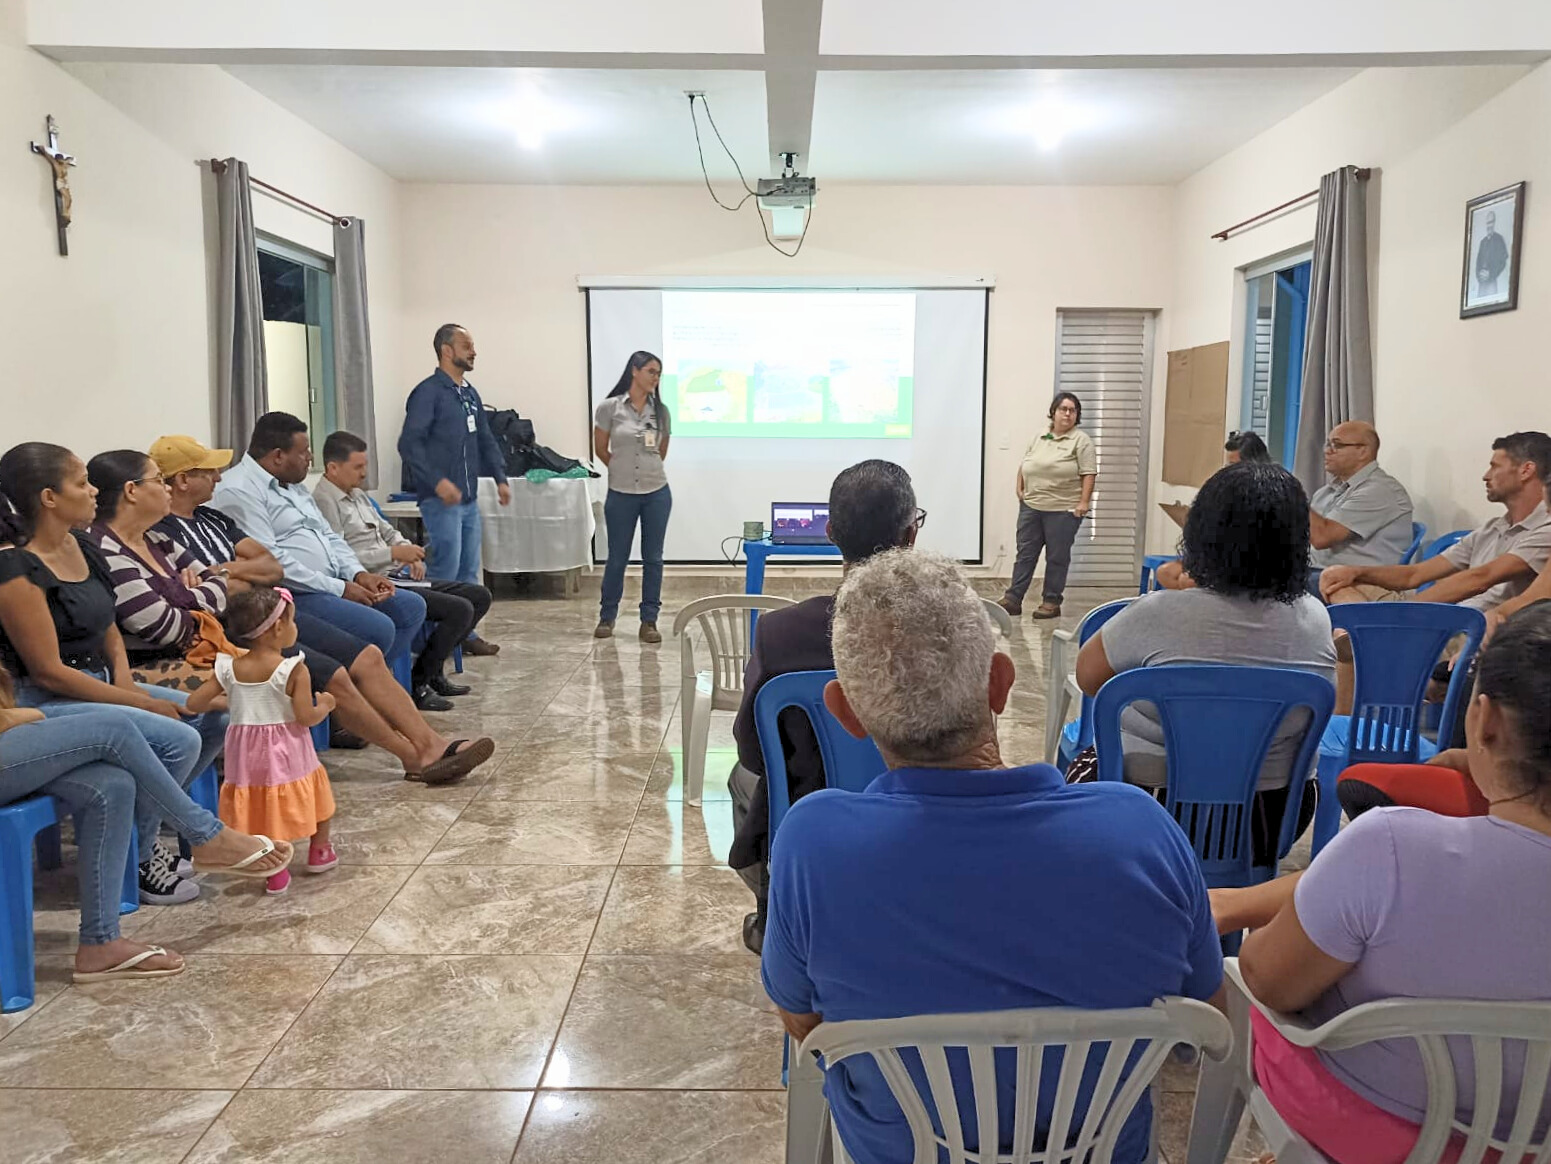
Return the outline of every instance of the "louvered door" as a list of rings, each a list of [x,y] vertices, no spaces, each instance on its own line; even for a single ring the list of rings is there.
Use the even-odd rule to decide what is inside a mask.
[[[1063,310],[1058,312],[1056,390],[1072,391],[1083,402],[1082,426],[1094,441],[1099,465],[1092,512],[1080,531],[1074,550],[1069,585],[1106,586],[1134,585],[1141,550],[1142,510],[1146,495],[1147,417],[1152,358],[1153,316],[1151,312],[1112,310]]]

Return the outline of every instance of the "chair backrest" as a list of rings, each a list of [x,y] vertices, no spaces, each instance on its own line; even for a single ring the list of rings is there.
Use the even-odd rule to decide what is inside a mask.
[[[1089,611],[1080,622],[1077,631],[1077,644],[1079,649],[1113,617],[1141,596],[1134,596],[1108,602]],[[1079,709],[1077,750],[1081,750],[1093,744],[1093,697],[1083,694]]]
[[[823,704],[823,691],[828,682],[836,678],[835,671],[790,672],[771,679],[761,686],[754,702],[754,717],[764,763],[769,806],[769,835],[773,842],[778,825],[790,807],[787,771],[778,726],[778,715],[787,708],[800,708],[812,723],[820,750],[827,787],[861,791],[887,767],[871,737],[858,740],[849,734]]]
[[[692,680],[698,673],[692,640],[685,630],[694,623],[708,649],[714,702],[726,703],[741,692],[752,641],[750,622],[751,612],[774,610],[793,605],[793,600],[779,596],[743,594],[704,597],[683,607],[675,617],[671,632],[681,639],[681,676]]]
[[[1334,705],[1334,688],[1326,678],[1309,672],[1280,668],[1215,665],[1173,665],[1134,669],[1111,678],[1097,694],[1094,715],[1100,780],[1123,780],[1120,712],[1139,699],[1155,706],[1165,742],[1166,770],[1165,806],[1187,835],[1209,885],[1215,887],[1250,884],[1254,867],[1251,834],[1253,802],[1262,765],[1284,719],[1299,709],[1307,709],[1309,720],[1290,770],[1294,775],[1279,831],[1278,857],[1291,849],[1304,780],[1315,765],[1318,746]]]
[[[1415,763],[1419,757],[1422,706],[1432,672],[1450,639],[1462,634],[1466,637],[1450,679],[1437,730],[1440,741],[1452,738],[1457,716],[1468,691],[1470,667],[1485,632],[1485,618],[1480,612],[1465,606],[1410,601],[1336,605],[1329,608],[1332,626],[1350,635],[1355,667],[1355,684],[1346,763]]]
[[[1413,521],[1412,526],[1413,538],[1400,563],[1404,565],[1412,563],[1416,558],[1426,537],[1427,529],[1425,524]]]
[[[1011,637],[1013,629],[1013,622],[1008,612],[994,600],[982,599],[984,607],[995,629],[1004,637]]]
[[[1427,1080],[1428,1098],[1422,1129],[1405,1164],[1438,1164],[1456,1133],[1465,1139],[1456,1164],[1480,1164],[1487,1150],[1496,1148],[1505,1164],[1529,1157],[1543,1162],[1551,1157],[1551,1094],[1551,1003],[1431,999],[1387,999],[1361,1004],[1312,1029],[1281,1014],[1272,1016],[1279,1031],[1294,1044],[1332,1052],[1382,1040],[1408,1039],[1415,1044]],[[1459,1068],[1464,1066],[1474,1078],[1474,1095],[1469,1119],[1460,1120]],[[1236,958],[1225,961],[1225,971],[1240,990],[1247,994]],[[1504,1136],[1497,1134],[1511,1111],[1513,1116]],[[1520,1082],[1516,1088],[1504,1082],[1516,1074]]]
[[[1123,1127],[1175,1044],[1187,1044],[1221,1060],[1233,1044],[1230,1026],[1219,1010],[1200,1002],[1171,996],[1144,1008],[1104,1010],[1053,1008],[820,1023],[803,1042],[800,1053],[819,1051],[828,1070],[855,1056],[870,1056],[902,1109],[914,1142],[913,1164],[937,1164],[945,1152],[948,1164],[1024,1164],[1109,1163]],[[1005,1120],[998,1101],[996,1052],[1011,1052],[1016,1090],[1011,1121]],[[1079,1110],[1086,1071],[1093,1083],[1085,1109]],[[1011,1151],[1002,1151],[1001,1127],[1011,1124]],[[1054,1096],[1046,1111],[1040,1112],[1041,1091]],[[1048,1074],[1052,1059],[1060,1062],[1054,1086]],[[837,1130],[837,1162],[846,1158]],[[921,1066],[913,1074],[906,1055]]]
[[[1427,560],[1440,554],[1468,536],[1472,531],[1468,529],[1452,531],[1441,536],[1428,544],[1418,560]]]

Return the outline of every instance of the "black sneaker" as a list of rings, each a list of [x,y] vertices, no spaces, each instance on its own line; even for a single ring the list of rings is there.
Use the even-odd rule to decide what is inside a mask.
[[[455,705],[449,700],[435,693],[429,685],[420,685],[414,691],[413,700],[416,707],[423,712],[441,712],[453,710]]]
[[[139,865],[139,897],[142,904],[167,906],[186,903],[196,898],[200,892],[200,887],[196,882],[179,877],[168,864],[164,856],[166,849],[158,852],[153,847],[153,858]]]
[[[192,862],[158,838],[153,845],[153,860],[157,860],[180,878],[187,878],[193,875]]]

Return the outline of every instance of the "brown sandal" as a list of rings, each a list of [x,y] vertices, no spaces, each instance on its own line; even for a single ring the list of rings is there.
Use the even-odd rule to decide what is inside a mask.
[[[1061,614],[1061,605],[1045,602],[1031,614],[1030,618],[1046,620],[1059,618]]]
[[[490,759],[494,751],[494,741],[486,737],[475,740],[471,743],[465,739],[454,740],[439,758],[420,773],[405,773],[405,780],[433,786],[451,783],[463,778],[474,769]],[[457,749],[464,744],[469,744],[461,752]]]

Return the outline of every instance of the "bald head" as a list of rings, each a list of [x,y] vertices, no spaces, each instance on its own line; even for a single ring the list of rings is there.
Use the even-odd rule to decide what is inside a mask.
[[[1326,443],[1324,456],[1326,472],[1336,479],[1346,480],[1377,459],[1380,443],[1378,434],[1370,423],[1359,421],[1348,421],[1335,426],[1331,431]]]

